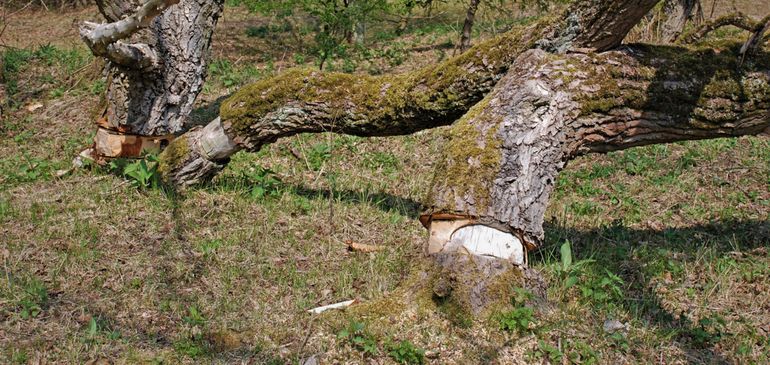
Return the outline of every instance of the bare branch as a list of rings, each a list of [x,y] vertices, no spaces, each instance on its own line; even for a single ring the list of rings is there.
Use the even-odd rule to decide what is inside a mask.
[[[755,52],[763,43],[764,35],[770,27],[770,14],[761,21],[757,23],[754,30],[748,40],[744,44],[741,48],[740,52],[741,56],[741,60],[743,60],[747,54],[751,54]]]
[[[121,20],[112,23],[100,24],[86,22],[81,26],[80,33],[82,38],[92,51],[96,55],[108,58],[119,63],[129,60],[137,61],[134,57],[143,55],[149,48],[138,46],[132,50],[129,46],[117,46],[110,49],[110,46],[114,44],[119,40],[124,39],[130,36],[140,29],[147,27],[155,17],[159,15],[167,8],[179,2],[179,0],[149,0],[138,9],[136,13]],[[139,62],[143,64],[152,63],[152,59]]]
[[[756,23],[745,15],[741,13],[732,13],[734,14],[729,14],[705,23],[700,27],[688,33],[682,37],[682,43],[687,44],[691,44],[696,42],[703,38],[711,32],[725,26],[733,26],[748,31],[755,31]]]
[[[156,53],[147,44],[126,44],[121,42],[117,42],[107,46],[107,52],[104,56],[113,62],[122,66],[136,69],[149,70],[158,68],[161,63]]]

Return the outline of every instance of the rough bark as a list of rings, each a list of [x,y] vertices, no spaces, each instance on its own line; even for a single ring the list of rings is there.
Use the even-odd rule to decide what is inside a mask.
[[[666,0],[663,5],[663,9],[665,20],[662,25],[661,33],[661,37],[664,42],[672,43],[681,35],[688,21],[697,15],[700,18],[702,18],[702,8],[699,0]]]
[[[475,20],[475,15],[480,2],[480,0],[471,0],[466,13],[466,17],[463,26],[462,33],[459,45],[460,52],[464,52],[470,47],[470,43],[472,32],[473,25]]]
[[[479,44],[460,56],[409,74],[374,77],[296,70],[244,87],[223,103],[219,120],[227,137],[236,143],[229,154],[242,149],[254,151],[280,138],[303,132],[332,132],[366,136],[401,135],[452,123],[486,95],[503,75],[521,52],[534,47],[557,51],[601,49],[620,42],[628,31],[658,0],[637,1],[627,0],[606,4],[597,0],[585,0],[574,5],[558,20],[550,18],[528,28],[516,28],[492,40]],[[166,181],[177,186],[193,185],[211,178],[228,162],[227,158],[203,161],[200,152],[190,146],[199,145],[189,138],[183,138],[171,144],[169,152],[162,155],[160,169]],[[593,27],[608,27],[602,31]]]
[[[620,44],[627,34],[660,0],[618,0],[614,1],[598,0],[585,0],[576,2],[565,14],[566,19],[551,29],[550,33],[539,42],[539,47],[553,53],[562,53],[572,50],[582,50],[603,51],[615,48]]]
[[[531,249],[537,247],[543,239],[542,223],[549,196],[559,172],[571,158],[589,152],[605,152],[643,145],[687,140],[770,133],[770,63],[765,53],[750,65],[739,66],[740,44],[736,43],[730,49],[719,52],[672,47],[632,46],[599,55],[574,54],[559,56],[536,50],[526,52],[489,95],[453,126],[449,143],[431,193],[431,214],[462,215],[479,223],[512,232]]]
[[[364,136],[406,135],[421,130],[450,124],[457,119],[494,87],[518,54],[531,47],[540,33],[537,26],[510,31],[495,39],[476,46],[464,54],[441,63],[412,73],[390,76],[366,76],[324,72],[308,69],[291,70],[275,77],[246,86],[224,101],[220,110],[220,123],[228,139],[234,141],[228,155],[218,159],[202,161],[202,154],[190,145],[195,138],[179,138],[161,156],[160,170],[169,183],[179,186],[186,186],[202,182],[216,174],[227,163],[229,155],[241,149],[255,151],[279,138],[305,132],[332,132]]]
[[[203,87],[212,33],[223,8],[223,0],[152,0],[137,9],[137,2],[129,0],[100,0],[98,4],[101,12],[110,23],[100,25],[87,22],[81,30],[82,37],[95,55],[105,57],[108,61],[107,109],[99,126],[126,134],[157,136],[180,133],[189,128],[188,121],[195,99]]]

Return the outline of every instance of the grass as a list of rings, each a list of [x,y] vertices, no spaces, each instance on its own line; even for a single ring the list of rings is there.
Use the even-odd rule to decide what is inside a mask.
[[[770,255],[770,141],[759,138],[714,140],[645,147],[577,159],[562,173],[548,210],[545,247],[529,256],[532,267],[542,273],[548,287],[547,302],[536,302],[525,292],[511,299],[518,309],[473,324],[454,320],[441,308],[403,307],[392,299],[420,261],[425,232],[416,219],[444,141],[441,129],[404,137],[366,139],[331,135],[303,135],[279,141],[256,154],[239,153],[213,183],[180,196],[150,186],[139,190],[129,179],[91,166],[60,175],[80,149],[90,143],[94,109],[105,86],[84,50],[56,45],[4,53],[6,72],[17,84],[0,125],[0,363],[26,363],[38,358],[74,364],[101,359],[132,363],[226,363],[246,361],[268,364],[299,363],[315,354],[325,363],[529,363],[547,361],[554,363],[767,363],[770,359]],[[255,61],[251,47],[238,48],[223,36],[215,39],[215,66],[200,103],[202,114],[233,88],[301,61],[312,65],[310,55],[276,54]],[[405,44],[440,41],[450,36],[451,25],[416,24],[400,38]],[[224,36],[231,31],[254,42],[276,41],[262,35],[259,24],[244,25],[244,14],[236,12],[221,22]],[[408,54],[403,64],[390,66],[389,56],[379,56],[380,72],[395,72],[443,57],[437,51]],[[312,317],[305,309],[355,298],[370,312],[352,311]],[[374,253],[349,252],[346,240],[385,247]],[[608,319],[623,323],[624,329],[609,334],[602,328]],[[25,106],[39,103],[43,106],[31,112]]]

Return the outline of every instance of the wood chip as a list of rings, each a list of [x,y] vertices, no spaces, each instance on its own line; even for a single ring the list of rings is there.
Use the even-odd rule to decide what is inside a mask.
[[[385,249],[384,247],[365,244],[359,243],[349,240],[345,242],[350,251],[354,251],[367,253],[380,251]]]
[[[43,104],[39,103],[34,103],[36,104],[31,104],[26,107],[26,110],[30,112],[33,112],[43,107]]]

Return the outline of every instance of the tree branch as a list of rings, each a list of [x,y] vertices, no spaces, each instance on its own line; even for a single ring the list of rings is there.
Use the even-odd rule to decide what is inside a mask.
[[[107,46],[105,57],[116,64],[134,69],[149,70],[157,69],[160,65],[160,60],[156,52],[148,45],[140,43],[132,44],[127,44],[120,42],[116,42]]]
[[[612,2],[585,0],[572,5],[560,20],[550,17],[529,28],[516,28],[501,36],[473,47],[468,52],[439,64],[407,74],[377,77],[331,73],[308,70],[296,70],[244,87],[224,102],[220,111],[222,130],[236,143],[233,152],[243,148],[254,151],[280,138],[303,132],[332,132],[364,136],[403,135],[430,128],[451,124],[488,93],[522,52],[537,45],[557,51],[578,48],[605,49],[620,43],[624,36],[658,0],[627,0]],[[216,172],[199,170],[195,175],[184,165],[193,163],[209,169],[221,168],[227,159],[199,163],[202,154],[183,145],[185,139],[174,141],[184,153],[169,153],[161,157],[161,169],[170,183],[183,186],[198,182]]]
[[[735,13],[731,14],[728,14],[713,20],[706,22],[699,27],[687,33],[681,37],[683,44],[692,44],[702,39],[711,32],[722,27],[730,25],[747,31],[754,31],[756,27],[756,22],[755,22],[745,15],[741,13]]]
[[[756,25],[752,33],[749,38],[740,49],[741,58],[742,62],[746,55],[751,54],[755,52],[760,48],[763,43],[764,38],[764,34],[770,29],[770,14],[762,20],[756,23]]]
[[[490,91],[521,52],[531,47],[542,32],[542,23],[530,27],[517,29],[471,48],[468,52],[439,64],[406,74],[391,76],[372,76],[322,72],[308,69],[296,69],[242,88],[223,103],[220,110],[221,130],[232,142],[230,155],[243,148],[254,152],[280,138],[304,132],[332,132],[364,136],[381,136],[410,134],[420,130],[451,124]],[[160,169],[170,183],[181,186],[192,185],[214,175],[227,161],[227,156],[220,154],[218,159],[208,160],[195,148],[200,145],[192,140],[201,137],[197,134],[195,138],[175,140],[162,155]],[[199,169],[188,168],[188,164],[195,164]]]
[[[167,8],[179,2],[179,0],[148,0],[134,14],[112,23],[100,24],[85,21],[80,28],[80,36],[95,55],[104,57],[125,66],[140,65],[148,66],[157,63],[157,57],[147,45],[136,45],[118,44],[117,41],[129,37],[137,31],[148,26],[155,17],[159,15]]]

